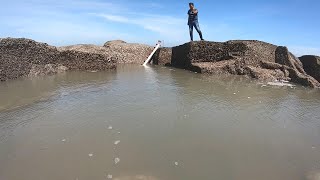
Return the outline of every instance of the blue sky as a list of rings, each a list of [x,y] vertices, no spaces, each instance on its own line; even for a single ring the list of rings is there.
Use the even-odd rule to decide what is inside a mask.
[[[189,41],[187,22],[188,1],[184,0],[175,1],[169,0],[141,0],[137,1],[123,0],[9,0],[0,0],[0,37],[24,37],[58,46],[85,43],[102,45],[107,40],[120,39],[130,42],[153,44],[159,39],[164,41],[165,46],[173,46]],[[225,41],[233,39],[255,39],[269,42],[278,45],[288,46],[290,50],[297,55],[308,54],[320,55],[320,15],[319,10],[320,0],[231,0],[227,1],[219,0],[214,1],[206,0],[199,0],[194,2],[199,11],[199,21],[205,40],[216,41]]]

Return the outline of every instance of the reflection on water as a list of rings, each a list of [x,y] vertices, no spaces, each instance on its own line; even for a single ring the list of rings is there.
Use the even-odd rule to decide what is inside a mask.
[[[165,67],[122,66],[115,71],[94,73],[86,72],[69,72],[65,74],[29,80],[17,80],[0,84],[0,180],[68,179],[79,180],[86,179],[148,180],[201,179],[239,179],[284,180],[319,179],[320,169],[320,91],[300,88],[266,86],[238,77],[213,77]]]
[[[91,85],[96,86],[100,84],[104,84],[111,80],[115,78],[116,74],[113,72],[106,72],[99,72],[95,73],[85,72],[75,72],[63,74],[59,74],[55,76],[50,76],[40,77],[32,79],[20,79],[12,81],[4,82],[0,82],[0,100],[1,98],[0,107],[0,111],[15,107],[26,105],[33,102],[38,101],[45,100],[54,95],[58,93],[61,95],[64,95],[64,93],[72,93],[68,88],[72,88],[70,90],[76,90],[78,87],[78,90],[82,91],[82,89],[90,86]]]

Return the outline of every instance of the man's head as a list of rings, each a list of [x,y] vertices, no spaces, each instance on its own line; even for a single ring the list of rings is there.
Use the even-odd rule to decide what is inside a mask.
[[[194,8],[194,3],[190,2],[189,5],[190,9],[193,10]]]

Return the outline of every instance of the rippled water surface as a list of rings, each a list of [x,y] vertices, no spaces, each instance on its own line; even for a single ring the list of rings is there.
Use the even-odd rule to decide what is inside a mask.
[[[278,87],[267,86],[236,77],[213,77],[165,67],[122,66],[115,71],[93,73],[89,72],[69,72],[65,74],[29,80],[16,80],[0,84],[0,180],[101,180],[110,178],[120,180],[210,180],[214,179],[225,180],[294,180],[315,179],[320,176],[320,91],[302,88]]]

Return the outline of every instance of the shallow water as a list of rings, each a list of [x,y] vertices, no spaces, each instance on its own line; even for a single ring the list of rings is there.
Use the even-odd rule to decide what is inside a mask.
[[[247,180],[298,180],[316,177],[320,170],[320,91],[296,87],[275,87],[267,86],[236,77],[215,77],[197,74],[182,70],[160,67],[122,66],[115,71],[94,73],[86,72],[69,72],[65,74],[28,80],[16,80],[0,84],[0,180],[99,180],[111,178],[121,180],[196,180],[228,179]]]

